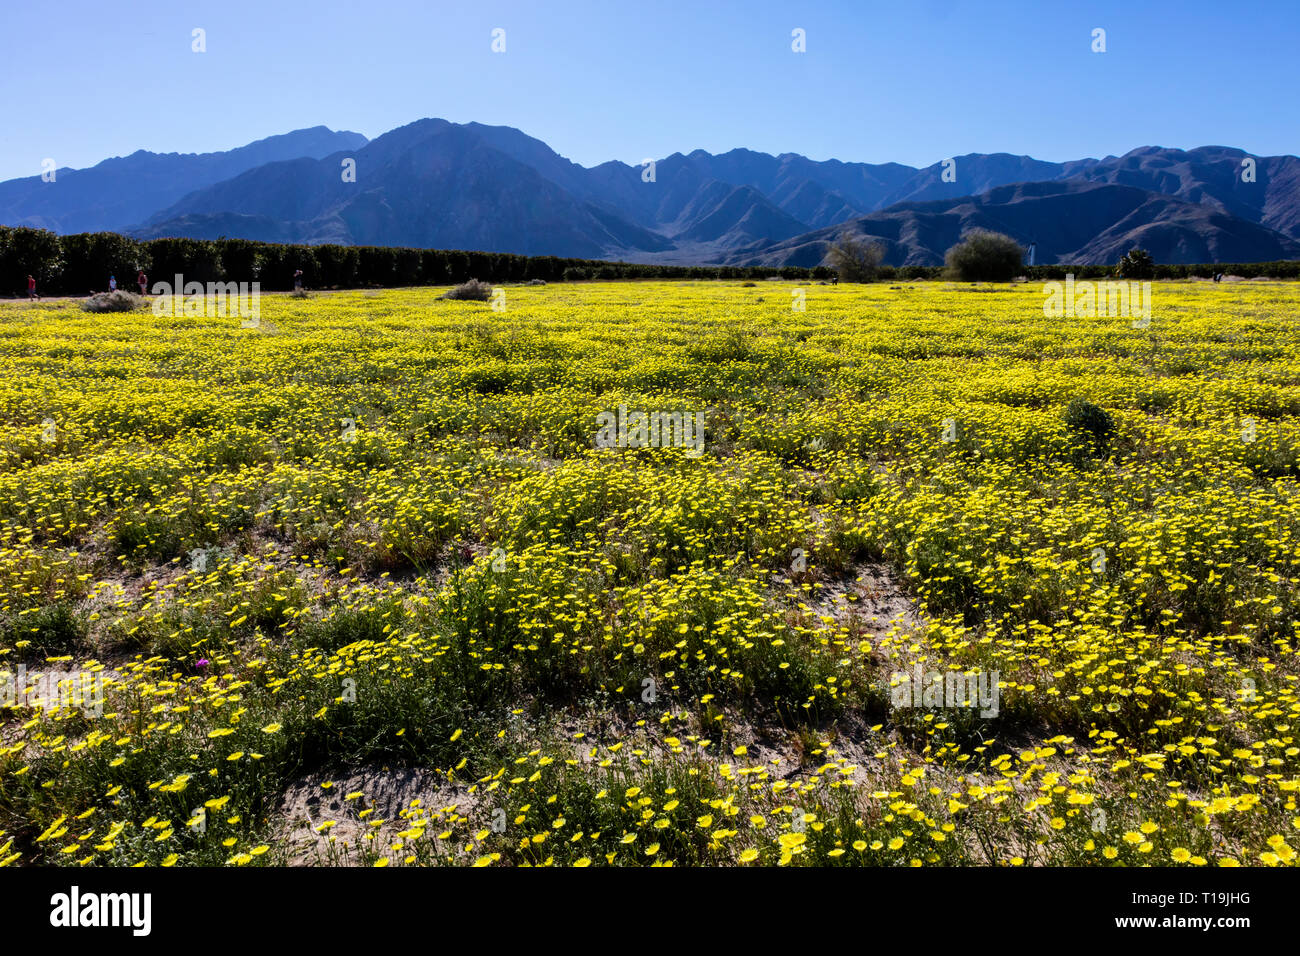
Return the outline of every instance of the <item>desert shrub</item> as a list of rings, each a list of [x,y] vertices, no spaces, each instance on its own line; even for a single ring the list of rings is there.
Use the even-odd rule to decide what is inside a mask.
[[[1078,451],[1099,454],[1104,452],[1108,444],[1114,428],[1112,416],[1104,409],[1081,398],[1075,398],[1066,408],[1063,417],[1067,426],[1077,442]]]
[[[1012,237],[986,230],[973,230],[965,234],[962,241],[948,250],[945,256],[945,271],[949,278],[965,281],[1008,281],[1021,272],[1024,249]]]
[[[492,285],[474,278],[462,283],[440,296],[443,299],[479,301],[488,301],[492,293]]]
[[[139,296],[121,289],[115,291],[95,294],[83,301],[82,306],[83,310],[96,313],[130,312],[140,307],[144,300]]]
[[[7,643],[26,642],[19,652],[18,660],[40,661],[50,654],[65,652],[83,645],[88,633],[88,622],[68,601],[60,601],[17,615],[0,618],[0,640]]]
[[[547,284],[546,280],[538,278],[534,278],[529,280],[526,284],[530,286],[538,286]]]
[[[828,249],[826,258],[829,264],[838,274],[841,280],[851,282],[867,282],[875,279],[884,255],[884,249],[879,243],[866,241],[846,231]]]
[[[296,289],[290,293],[290,298],[301,299],[306,299],[311,298],[311,294],[306,289]]]
[[[1155,277],[1155,262],[1147,251],[1135,248],[1126,253],[1119,263],[1116,271],[1120,277],[1128,279],[1151,279]]]

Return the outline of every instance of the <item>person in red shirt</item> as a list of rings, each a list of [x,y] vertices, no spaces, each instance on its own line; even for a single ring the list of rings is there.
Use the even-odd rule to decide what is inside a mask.
[[[40,299],[36,292],[36,280],[29,274],[27,278],[27,284],[29,299]]]
[[[147,277],[144,271],[142,269],[138,271],[137,277],[137,281],[140,291],[140,295],[143,296],[146,294],[147,281]]]

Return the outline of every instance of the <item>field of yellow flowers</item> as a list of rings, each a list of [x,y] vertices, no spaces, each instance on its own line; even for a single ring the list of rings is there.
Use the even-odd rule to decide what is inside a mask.
[[[89,315],[74,302],[0,303],[0,800],[0,865],[1069,865],[1293,865],[1300,836],[1300,689],[1296,655],[1300,592],[1300,283],[1155,283],[1149,327],[1118,317],[1045,319],[1042,285],[822,285],[654,282],[507,287],[501,304],[439,300],[431,289],[264,296],[255,328],[229,316]],[[598,421],[639,412],[704,417],[703,448],[598,441]],[[936,706],[897,692],[903,674],[997,678],[996,707]]]

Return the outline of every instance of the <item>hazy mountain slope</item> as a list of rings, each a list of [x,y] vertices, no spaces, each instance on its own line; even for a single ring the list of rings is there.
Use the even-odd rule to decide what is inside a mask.
[[[1090,181],[1121,184],[1154,191],[1218,209],[1233,216],[1261,224],[1300,240],[1300,160],[1293,156],[1252,157],[1239,149],[1208,145],[1189,151],[1144,146],[1117,158],[1110,158],[1087,169],[1070,171],[1072,176]],[[1254,160],[1255,182],[1245,181],[1242,161],[1249,158]]]
[[[158,214],[136,234],[151,237],[198,229],[210,234],[216,221],[228,222],[240,237],[261,239],[274,223],[277,239],[287,234],[292,241],[482,249],[525,254],[597,257],[608,249],[629,246],[649,250],[668,248],[668,240],[582,201],[530,167],[488,144],[477,131],[439,120],[425,120],[391,131],[355,153],[357,182],[342,181],[339,157],[269,164],[193,194]]]
[[[0,182],[0,224],[33,226],[63,233],[106,230],[121,231],[138,223],[191,192],[271,162],[304,157],[318,158],[343,150],[355,150],[367,142],[360,133],[332,131],[320,126],[263,139],[229,151],[200,154],[154,153],[141,150],[125,157],[108,159],[86,170],[57,169],[54,182],[43,182],[40,175]]]
[[[979,194],[1000,186],[1023,182],[1055,180],[1064,172],[1063,164],[1044,162],[1025,156],[998,153],[994,154],[970,154],[954,157],[950,167],[941,162],[920,170],[898,188],[886,196],[876,208],[885,208],[899,203],[950,199]],[[945,182],[943,178],[946,170],[953,182]]]
[[[1026,183],[996,188],[980,195],[920,203],[903,203],[839,226],[811,232],[782,242],[762,242],[733,250],[725,261],[739,265],[815,265],[821,262],[827,247],[843,229],[878,240],[886,249],[886,263],[897,265],[939,265],[945,252],[973,227],[1006,233],[1024,244],[1037,242],[1037,262],[1115,262],[1134,245],[1148,249],[1158,262],[1257,261],[1300,257],[1300,243],[1261,225],[1203,206],[1133,187],[1101,183],[1062,181]]]

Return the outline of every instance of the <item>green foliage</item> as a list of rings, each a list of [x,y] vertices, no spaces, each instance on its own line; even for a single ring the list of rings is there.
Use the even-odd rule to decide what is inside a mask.
[[[1067,426],[1080,443],[1080,447],[1098,454],[1103,453],[1107,447],[1114,430],[1113,418],[1106,410],[1081,398],[1074,398],[1067,407],[1063,416]]]
[[[25,296],[27,274],[35,276],[41,295],[83,295],[106,284],[109,273],[129,288],[138,269],[144,269],[152,281],[172,282],[178,273],[188,282],[259,282],[262,291],[288,291],[294,287],[293,273],[301,268],[305,284],[317,288],[343,288],[457,284],[478,276],[491,283],[601,279],[751,280],[769,278],[826,280],[836,273],[831,267],[699,266],[617,263],[549,256],[530,257],[503,253],[407,248],[286,245],[239,239],[203,240],[172,238],[139,241],[111,233],[59,235],[46,230],[0,226],[0,295]],[[971,281],[1005,279],[1024,273],[1034,280],[1063,279],[1068,271],[1080,279],[1109,277],[1116,270],[1106,265],[1055,265],[1024,267],[1008,248],[991,272],[978,263],[966,269],[974,234],[949,253],[948,276]],[[1226,264],[1154,265],[1148,258],[1135,267],[1121,266],[1126,277],[1163,279],[1206,278],[1220,271],[1244,277],[1300,278],[1300,261]],[[895,268],[876,264],[875,279],[937,279],[945,270],[939,267],[911,265]],[[954,256],[959,257],[960,273],[953,273]]]
[[[182,275],[186,283],[196,281],[204,283],[224,280],[220,246],[217,242],[184,238],[163,238],[147,243],[153,262],[153,267],[158,281],[174,282],[174,275]]]
[[[227,281],[244,282],[260,281],[266,261],[262,243],[241,239],[218,240],[223,273]]]
[[[51,231],[23,227],[13,228],[0,226],[0,288],[12,289],[14,295],[26,295],[26,276],[31,275],[36,279],[38,292],[48,295],[56,291],[56,283],[64,268],[64,258],[59,237]]]
[[[841,280],[848,282],[872,282],[877,276],[884,254],[884,247],[877,242],[867,241],[846,231],[829,248],[826,256],[828,264],[837,272]]]
[[[1132,249],[1121,260],[1117,268],[1117,272],[1120,277],[1128,279],[1143,279],[1148,280],[1155,277],[1155,262],[1147,251],[1140,249]]]
[[[1008,236],[990,231],[977,229],[966,233],[961,242],[948,250],[945,259],[947,277],[962,281],[1008,281],[1021,272],[1024,250],[1015,240]]]
[[[152,263],[150,254],[144,243],[110,232],[100,232],[65,236],[59,239],[65,264],[59,281],[63,289],[85,293],[106,288],[111,274],[115,275],[122,288],[135,288],[135,277],[138,270],[143,269],[148,273]]]

